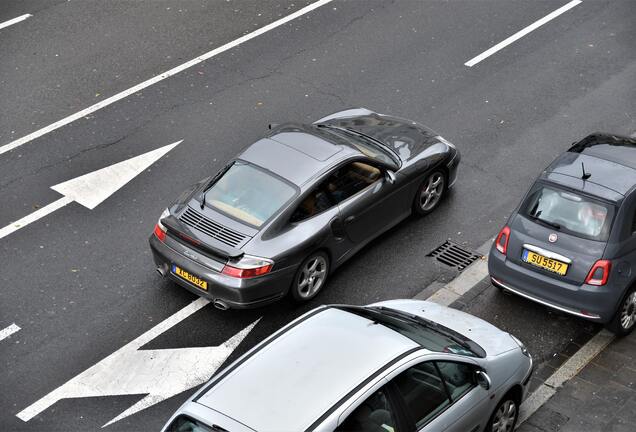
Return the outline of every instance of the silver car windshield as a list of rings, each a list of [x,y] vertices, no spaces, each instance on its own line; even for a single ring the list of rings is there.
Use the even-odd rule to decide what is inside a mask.
[[[241,161],[237,161],[206,191],[205,198],[206,204],[232,217],[255,227],[259,227],[272,216],[289,200],[295,195],[296,191],[291,185],[259,168]]]
[[[608,237],[614,212],[614,206],[571,191],[538,183],[528,196],[523,209],[526,216],[538,222],[549,226],[557,230],[563,231],[581,237],[593,240],[605,241]]]
[[[378,307],[336,306],[340,309],[366,318],[377,324],[383,325],[395,331],[412,340],[428,350],[438,352],[444,352],[471,357],[485,357],[485,351],[473,341],[458,334],[451,335],[452,331],[437,324],[393,309]]]

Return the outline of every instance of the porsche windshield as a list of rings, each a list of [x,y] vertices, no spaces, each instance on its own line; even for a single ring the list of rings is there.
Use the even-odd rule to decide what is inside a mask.
[[[295,189],[284,181],[256,167],[241,161],[237,161],[208,189],[205,195],[206,204],[232,217],[255,227],[259,227],[272,216],[289,200],[295,195]]]

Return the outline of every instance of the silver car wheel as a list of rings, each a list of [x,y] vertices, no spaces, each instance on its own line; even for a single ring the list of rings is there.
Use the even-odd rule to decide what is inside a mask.
[[[514,427],[517,415],[517,408],[515,403],[511,400],[508,400],[501,404],[494,417],[491,429],[492,432],[511,432]]]
[[[625,300],[622,307],[620,318],[621,325],[623,329],[627,330],[631,329],[634,325],[636,321],[636,291],[629,294]]]
[[[423,211],[428,212],[434,208],[440,200],[444,191],[445,183],[444,177],[442,173],[436,172],[431,175],[428,179],[425,187],[422,188],[419,199],[420,206]]]
[[[318,255],[307,261],[300,273],[297,282],[297,291],[300,297],[307,299],[313,297],[320,289],[325,281],[327,268],[327,262],[323,256]]]

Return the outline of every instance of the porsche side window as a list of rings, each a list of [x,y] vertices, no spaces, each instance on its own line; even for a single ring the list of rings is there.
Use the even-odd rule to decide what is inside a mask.
[[[328,179],[325,185],[325,189],[328,193],[333,201],[339,203],[365,188],[380,178],[382,172],[377,167],[361,162],[353,162],[335,171]]]
[[[334,432],[400,432],[397,427],[395,419],[395,411],[389,401],[386,394],[386,390],[383,388],[373,394],[349,415],[345,420]]]
[[[324,189],[324,185],[321,185],[303,199],[292,215],[291,222],[299,222],[322,212],[330,208],[335,205],[330,196]]]

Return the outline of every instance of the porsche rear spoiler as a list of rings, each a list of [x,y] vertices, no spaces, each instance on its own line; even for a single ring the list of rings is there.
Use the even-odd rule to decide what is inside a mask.
[[[161,223],[172,233],[196,248],[203,250],[225,259],[236,259],[241,257],[244,253],[241,249],[235,248],[227,245],[217,240],[210,237],[203,239],[192,231],[175,217],[172,215],[161,219]]]

